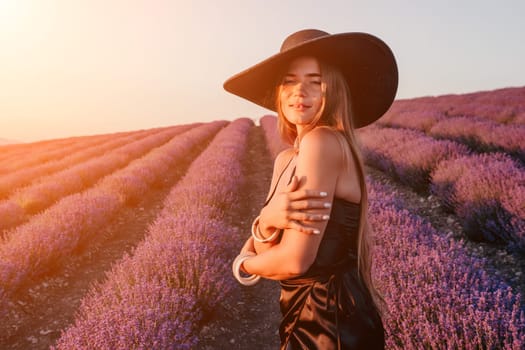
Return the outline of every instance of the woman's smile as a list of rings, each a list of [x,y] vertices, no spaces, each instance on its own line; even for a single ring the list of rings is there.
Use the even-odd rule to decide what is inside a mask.
[[[302,103],[296,103],[294,104],[290,104],[289,106],[294,109],[298,111],[305,111],[310,108],[311,108],[311,105],[309,105]]]

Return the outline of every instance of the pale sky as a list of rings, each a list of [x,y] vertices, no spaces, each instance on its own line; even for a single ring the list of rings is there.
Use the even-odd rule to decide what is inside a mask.
[[[0,0],[0,138],[29,141],[142,129],[202,121],[243,117],[257,118],[269,112],[223,91],[222,84],[228,77],[276,53],[286,35],[301,29],[314,28],[333,33],[358,31],[371,33],[383,39],[391,48],[398,62],[400,74],[397,99],[441,94],[470,92],[525,85],[525,0],[444,0],[436,1],[380,0],[318,1],[252,0],[186,0]]]

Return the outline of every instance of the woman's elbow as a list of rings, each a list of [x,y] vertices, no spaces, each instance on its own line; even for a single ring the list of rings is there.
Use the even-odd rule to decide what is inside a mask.
[[[313,263],[313,261],[309,261],[309,259],[303,259],[305,258],[301,259],[297,259],[293,261],[289,264],[289,274],[293,276],[299,276],[305,274]]]

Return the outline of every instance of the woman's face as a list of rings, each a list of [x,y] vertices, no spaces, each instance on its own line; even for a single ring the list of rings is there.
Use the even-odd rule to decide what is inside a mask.
[[[298,126],[305,126],[311,123],[311,122],[321,108],[323,96],[320,67],[318,61],[312,57],[299,57],[292,61],[281,83],[280,95],[279,97],[282,111],[285,117],[289,122]]]

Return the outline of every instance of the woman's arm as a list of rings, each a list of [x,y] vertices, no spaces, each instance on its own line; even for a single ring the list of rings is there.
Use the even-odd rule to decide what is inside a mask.
[[[243,267],[246,272],[259,275],[266,278],[280,280],[300,275],[307,271],[315,259],[327,222],[327,220],[307,222],[310,226],[318,229],[320,234],[305,234],[294,229],[285,229],[280,244],[275,245],[244,262]],[[342,154],[337,137],[333,131],[323,128],[317,128],[307,133],[302,139],[296,167],[296,174],[300,180],[299,189],[306,188],[327,192],[326,200],[332,202],[338,175],[342,165]],[[329,209],[309,209],[308,212],[318,215],[329,214]]]
[[[299,221],[327,220],[328,216],[309,214],[305,213],[305,209],[312,208],[327,208],[327,202],[322,198],[327,196],[319,191],[302,189],[298,191],[299,182],[297,176],[293,176],[291,183],[287,185],[285,190],[276,190],[270,201],[260,212],[260,218],[258,224],[255,229],[260,232],[259,236],[270,237],[277,229],[294,228],[299,231],[309,234],[313,233],[313,228],[305,225]],[[270,187],[270,191],[267,198],[271,197],[271,193],[277,185],[285,179],[279,179],[292,158],[294,150],[290,148],[281,152],[276,158],[274,166],[274,170]],[[274,242],[263,243],[255,241],[255,252],[260,253],[268,249],[276,243]]]

